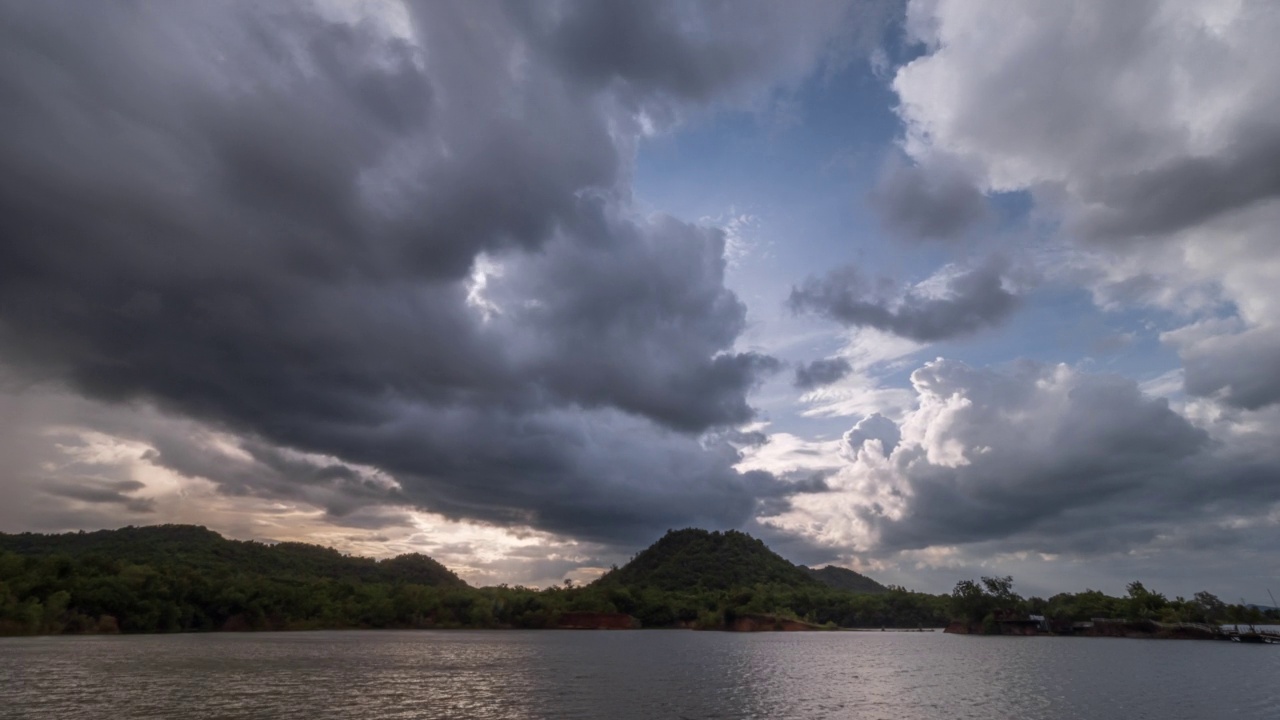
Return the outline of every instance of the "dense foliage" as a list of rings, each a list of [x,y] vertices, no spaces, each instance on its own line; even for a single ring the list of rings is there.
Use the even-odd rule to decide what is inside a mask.
[[[1013,579],[1007,577],[982,577],[979,583],[968,579],[957,583],[951,595],[951,609],[953,618],[974,627],[981,626],[990,632],[996,632],[997,616],[1041,615],[1053,623],[1067,623],[1105,619],[1135,621],[1149,620],[1164,623],[1239,624],[1280,623],[1280,610],[1260,608],[1244,604],[1230,605],[1206,591],[1198,592],[1190,600],[1179,597],[1170,600],[1163,594],[1149,590],[1140,582],[1129,583],[1125,597],[1113,597],[1096,590],[1089,590],[1079,593],[1060,593],[1046,600],[1038,597],[1024,598],[1013,591]]]
[[[880,593],[887,592],[888,588],[868,577],[849,569],[829,565],[820,569],[801,566],[810,576],[827,586],[837,589],[858,593]]]
[[[669,530],[664,536],[621,568],[615,568],[599,579],[596,584],[638,588],[654,588],[667,591],[704,590],[724,590],[761,584],[800,587],[821,585],[804,570],[771,551],[762,541],[738,531],[714,532],[699,529]]]
[[[830,627],[938,627],[953,619],[995,631],[999,616],[1038,614],[1060,623],[1103,618],[1172,622],[1251,623],[1280,621],[1280,613],[1225,603],[1207,592],[1171,600],[1135,581],[1122,598],[1095,591],[1026,599],[1014,592],[1011,577],[987,577],[959,582],[950,596],[936,596],[877,586],[879,593],[857,593],[823,584],[744,533],[686,530],[671,532],[631,561],[588,586],[471,588],[430,557],[412,554],[381,561],[343,555],[331,549],[296,543],[272,545],[227,540],[201,527],[161,526],[50,536],[0,534],[0,634],[347,628],[554,628],[567,613],[626,614],[638,619],[643,627],[725,628],[742,616],[770,615]]]
[[[409,556],[379,562],[349,557],[321,547],[293,544],[271,546],[230,541],[202,528],[165,526],[56,536],[0,535],[0,634],[83,632],[158,632],[251,629],[364,628],[554,628],[566,612],[625,613],[638,619],[644,627],[723,627],[739,615],[762,614],[846,627],[933,627],[946,621],[947,599],[897,589],[873,596],[832,589],[805,577],[800,581],[775,562],[757,574],[732,568],[705,581],[665,589],[656,583],[626,586],[614,579],[582,587],[557,587],[541,590],[519,587],[470,588],[427,557]],[[733,532],[727,555],[745,563],[778,557],[748,536]],[[731,585],[735,576],[792,580]],[[700,553],[678,553],[681,558],[699,557]]]
[[[220,574],[233,567],[238,573],[281,579],[303,580],[320,578],[362,582],[407,583],[434,586],[465,586],[463,581],[433,558],[419,554],[408,554],[382,561],[345,555],[331,548],[301,543],[288,542],[269,545],[257,542],[229,540],[203,527],[184,525],[158,525],[153,526],[48,535],[29,533],[0,535],[0,550],[26,556],[63,556],[73,559],[93,559],[117,561],[160,568],[173,568],[205,574]]]

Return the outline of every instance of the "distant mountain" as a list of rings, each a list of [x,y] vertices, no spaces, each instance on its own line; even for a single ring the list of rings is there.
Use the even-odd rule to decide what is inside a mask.
[[[888,588],[868,577],[854,571],[836,566],[829,565],[820,569],[817,569],[801,566],[811,577],[830,587],[851,592],[872,594],[888,592]]]
[[[370,558],[347,556],[331,548],[296,542],[271,544],[227,539],[203,527],[187,525],[158,525],[62,534],[0,534],[0,550],[26,556],[64,556],[77,559],[94,558],[160,567],[170,567],[216,575],[231,573],[262,576],[273,579],[328,580],[455,587],[465,587],[466,583],[434,559],[420,554],[408,554],[381,561]]]
[[[820,585],[806,571],[771,551],[762,541],[738,531],[714,532],[698,529],[671,530],[655,543],[637,555],[623,567],[612,570],[597,580],[597,584],[640,588],[649,587],[667,591],[700,589],[715,590],[752,586],[758,584],[779,584],[795,587]]]

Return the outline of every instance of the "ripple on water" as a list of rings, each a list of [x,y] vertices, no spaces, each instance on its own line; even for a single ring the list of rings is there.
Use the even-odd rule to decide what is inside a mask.
[[[1207,642],[1053,638],[989,638],[946,636],[939,633],[859,633],[735,634],[680,631],[540,632],[421,631],[0,639],[0,718],[66,720],[114,718],[323,720],[341,718],[525,720],[535,718],[689,718],[847,718],[895,720],[978,718],[1061,720],[1080,718],[1277,718],[1280,648]]]

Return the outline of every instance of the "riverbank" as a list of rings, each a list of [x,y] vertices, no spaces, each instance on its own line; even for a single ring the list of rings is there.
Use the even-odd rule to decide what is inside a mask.
[[[696,623],[690,622],[678,624],[670,629],[685,629],[736,632],[785,632],[833,630],[838,628],[815,624],[795,619],[765,614],[740,614],[716,622]],[[556,625],[555,629],[591,630],[642,629],[640,620],[626,614],[616,613],[572,612],[562,615]]]
[[[1198,623],[1166,623],[1150,620],[1094,619],[1090,621],[1069,623],[1051,623],[1041,619],[1012,619],[1006,618],[980,623],[953,622],[944,629],[944,633],[968,635],[1043,636],[1100,637],[1140,639],[1203,640],[1228,641],[1249,644],[1280,644],[1280,632],[1249,628],[1245,629]]]

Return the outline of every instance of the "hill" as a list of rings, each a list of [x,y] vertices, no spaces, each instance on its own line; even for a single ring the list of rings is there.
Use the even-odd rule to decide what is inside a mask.
[[[299,543],[268,544],[229,540],[202,527],[169,525],[53,535],[0,534],[0,635],[366,628],[570,628],[586,617],[594,628],[605,618],[616,626],[726,628],[752,623],[860,627],[913,627],[946,623],[949,598],[892,590],[883,594],[858,594],[828,587],[742,532],[672,531],[625,566],[586,586],[471,588],[430,557],[410,554],[382,561],[346,556],[329,548]]]
[[[409,554],[381,561],[370,558],[347,556],[331,548],[302,543],[287,542],[270,545],[258,542],[230,540],[203,527],[186,525],[159,525],[61,534],[0,534],[0,551],[30,557],[60,556],[82,560],[92,559],[198,572],[210,576],[233,574],[267,577],[276,580],[327,580],[371,583],[410,584],[445,587],[466,587],[465,582],[432,558],[419,554]]]
[[[810,576],[829,587],[852,592],[874,594],[888,592],[888,588],[868,577],[854,571],[836,566],[829,565],[820,569],[801,566]]]
[[[637,555],[623,567],[612,570],[595,582],[600,585],[634,588],[653,588],[666,591],[701,590],[720,590],[766,584],[786,585],[791,587],[822,586],[809,573],[773,552],[760,540],[738,531],[714,532],[698,529],[671,530],[655,543]]]

